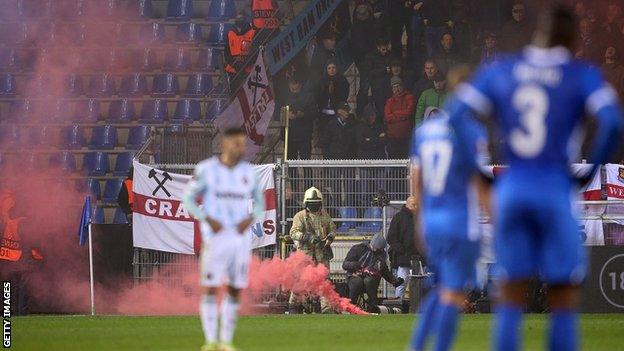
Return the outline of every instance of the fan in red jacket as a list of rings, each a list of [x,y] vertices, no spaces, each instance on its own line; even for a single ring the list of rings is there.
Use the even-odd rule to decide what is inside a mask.
[[[409,91],[405,90],[401,79],[395,76],[391,79],[391,83],[393,95],[386,101],[384,112],[384,119],[388,144],[388,156],[392,159],[402,159],[407,158],[409,146],[412,134],[412,130],[414,126],[413,115],[415,107],[415,103],[413,95]]]

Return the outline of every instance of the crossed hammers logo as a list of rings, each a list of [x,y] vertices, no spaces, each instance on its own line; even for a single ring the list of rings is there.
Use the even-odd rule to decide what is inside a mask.
[[[156,194],[160,188],[161,189],[165,192],[168,197],[172,197],[169,191],[165,188],[164,184],[168,181],[172,180],[172,177],[167,173],[169,172],[162,172],[163,179],[162,180],[157,177],[158,172],[154,169],[151,169],[149,173],[148,177],[155,180],[154,181],[159,185],[153,190],[152,195],[156,195]]]
[[[253,101],[252,106],[256,106],[256,102],[257,92],[258,88],[265,89],[266,89],[268,85],[262,83],[261,71],[262,71],[261,67],[257,64],[254,69],[255,73],[255,79],[254,81],[252,77],[253,73],[250,75],[250,77],[247,82],[248,88],[251,89],[253,88]]]

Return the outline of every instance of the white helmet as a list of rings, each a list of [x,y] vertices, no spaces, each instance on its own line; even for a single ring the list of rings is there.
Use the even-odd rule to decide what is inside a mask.
[[[319,189],[315,187],[311,187],[305,191],[304,196],[304,207],[313,212],[318,212],[322,206],[322,202],[323,198],[322,194]]]

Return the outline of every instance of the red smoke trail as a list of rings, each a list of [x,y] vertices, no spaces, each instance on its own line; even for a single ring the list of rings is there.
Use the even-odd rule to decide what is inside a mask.
[[[281,287],[284,290],[291,291],[299,295],[317,297],[325,297],[334,309],[355,314],[368,314],[351,303],[349,299],[341,297],[334,289],[334,287],[328,279],[329,273],[328,269],[322,265],[315,265],[310,257],[302,253],[297,252],[290,255],[286,260],[282,260],[276,257],[270,260],[262,261],[255,259],[250,269],[250,283],[248,292],[252,295],[258,295],[264,290],[277,289]]]

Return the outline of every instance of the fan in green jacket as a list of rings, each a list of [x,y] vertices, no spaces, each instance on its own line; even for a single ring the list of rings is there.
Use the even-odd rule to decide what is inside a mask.
[[[446,90],[446,79],[444,75],[439,72],[433,77],[434,84],[434,88],[426,89],[420,96],[417,103],[415,115],[414,114],[416,128],[421,124],[422,124],[425,111],[429,107],[434,107],[441,108],[445,101],[448,94]]]

